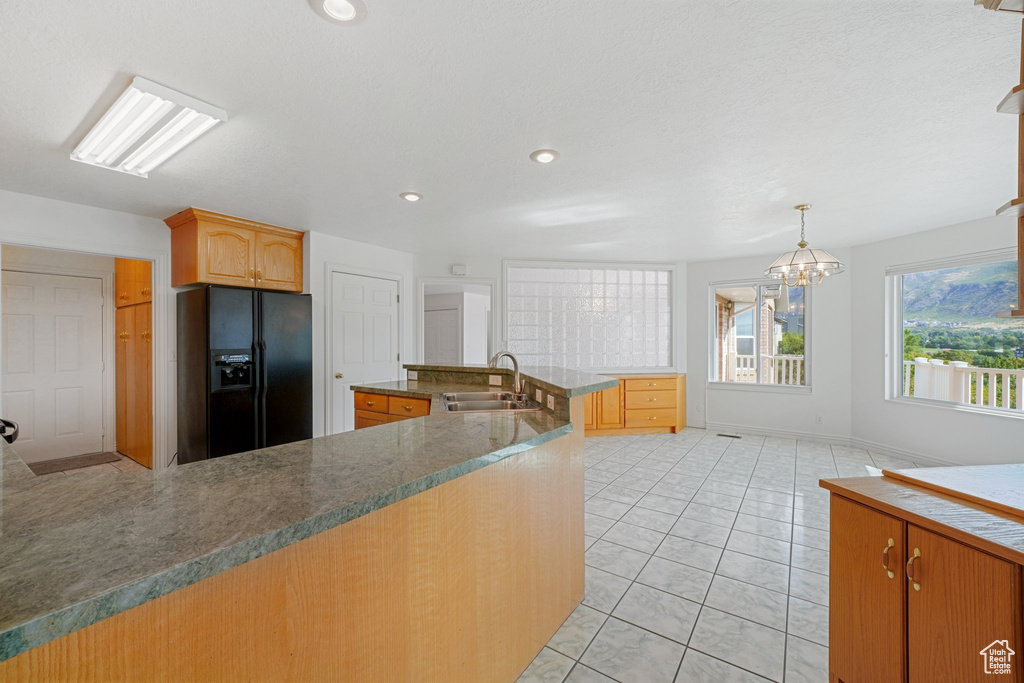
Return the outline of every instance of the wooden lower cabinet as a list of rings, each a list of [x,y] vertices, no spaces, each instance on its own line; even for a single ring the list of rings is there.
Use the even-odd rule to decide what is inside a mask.
[[[586,395],[584,429],[587,434],[596,435],[623,433],[637,434],[678,432],[686,427],[685,412],[685,375],[622,376],[617,387]]]
[[[829,669],[836,680],[845,682],[899,683],[905,680],[906,660],[906,615],[904,607],[908,582],[904,575],[906,530],[903,521],[843,498],[831,496],[831,524],[829,640]]]
[[[143,303],[117,308],[115,315],[116,332],[115,365],[116,447],[118,452],[147,467],[152,467],[153,451],[152,424],[152,303]]]
[[[400,421],[428,415],[430,411],[430,399],[393,396],[368,392],[355,392],[355,429],[361,429]]]
[[[1013,674],[995,676],[985,673],[981,650],[997,640],[1011,640],[1011,649],[1022,650],[1017,657],[1024,657],[1018,626],[1022,606],[1016,565],[929,531],[910,525],[908,535],[907,554],[921,554],[914,560],[917,589],[911,584],[907,600],[908,666],[910,683],[930,683],[936,681],[979,682],[992,680],[1021,681],[1019,660],[1011,662]]]
[[[829,650],[830,683],[911,683],[1007,681],[1021,682],[1020,667],[1014,656],[1010,673],[996,676],[985,672],[986,658],[982,653],[989,645],[1007,641],[1009,648],[1024,655],[1021,628],[1022,612],[1020,566],[941,534],[833,493],[831,500]]]

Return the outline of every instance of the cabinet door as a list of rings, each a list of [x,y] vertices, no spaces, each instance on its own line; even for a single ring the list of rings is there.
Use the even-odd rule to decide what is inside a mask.
[[[152,304],[146,303],[134,306],[133,332],[128,345],[131,356],[129,361],[130,367],[128,375],[130,382],[128,390],[129,406],[129,442],[132,452],[127,455],[146,467],[152,467],[152,392],[151,388],[152,366]]]
[[[114,296],[116,308],[132,304],[133,280],[132,266],[133,260],[127,259],[115,258]]]
[[[115,414],[116,450],[122,454],[127,455],[130,449],[128,434],[129,401],[128,396],[129,379],[128,374],[129,352],[128,348],[129,336],[133,331],[134,311],[133,307],[116,308],[115,317],[116,338],[115,359],[115,399],[116,409]]]
[[[255,252],[256,282],[257,287],[277,290],[302,292],[302,240],[270,233],[257,233]]]
[[[355,429],[361,429],[388,423],[389,416],[384,413],[380,413],[361,410],[355,410]]]
[[[1020,638],[1020,591],[1017,566],[939,535],[910,525],[907,548],[908,555],[920,553],[913,563],[914,579],[920,589],[904,578],[909,587],[907,601],[909,670],[911,683],[954,681],[958,683],[990,681],[996,678],[1001,681],[1020,681],[1019,662],[1011,658],[1012,674],[993,676],[985,672],[985,657],[980,652],[996,641],[1008,641],[1008,647],[1018,653],[1024,653],[1024,645]]]
[[[595,399],[596,393],[589,393],[584,396],[584,431],[596,429],[596,416]]]
[[[906,681],[906,626],[905,605],[908,582],[904,575],[906,526],[902,521],[833,494],[831,500],[829,645],[829,667],[831,676],[847,683],[893,683]],[[883,552],[888,547],[887,559]]]
[[[240,286],[253,286],[255,282],[255,232],[249,229],[215,225],[201,225],[199,232],[199,248],[201,252],[199,277],[202,282]]]
[[[134,302],[139,303],[152,302],[152,262],[147,260],[131,260],[133,278],[132,279],[134,290]]]
[[[622,404],[622,382],[619,386],[596,393],[597,412],[596,419],[597,429],[618,429],[623,427]]]

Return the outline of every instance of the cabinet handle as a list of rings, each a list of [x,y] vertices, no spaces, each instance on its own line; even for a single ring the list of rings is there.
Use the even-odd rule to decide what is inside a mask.
[[[261,269],[256,268],[256,276],[257,282],[261,282],[262,278]]]
[[[912,555],[908,560],[906,566],[906,573],[908,580],[912,582],[915,590],[920,591],[920,584],[917,579],[917,568],[915,562],[921,555],[921,551],[917,548],[915,548]]]
[[[148,342],[151,341],[151,333],[149,330],[145,330],[141,335],[144,340]]]
[[[122,341],[126,343],[127,342],[127,338],[128,336],[126,332],[121,332],[120,334],[119,332],[119,337]]]
[[[657,385],[657,383],[648,383],[647,386],[654,387],[658,386]]]
[[[405,410],[410,411],[415,407],[411,405],[406,405],[402,404],[404,405],[402,406]]]
[[[149,296],[151,292],[150,288],[146,287],[148,288],[143,288],[140,293],[144,296]]]
[[[658,418],[655,416],[651,416],[646,418],[648,419],[646,420],[655,420]]]
[[[882,550],[882,565],[887,571],[888,577],[892,580],[895,576],[895,572],[889,567],[889,552],[891,548],[895,547],[894,539],[890,538],[888,540],[888,545]]]
[[[339,372],[336,372],[335,374],[335,378],[337,379],[341,379],[344,377],[343,373]]]
[[[127,301],[128,297],[127,293],[121,293],[119,296],[120,300],[125,301]]]
[[[255,273],[254,269],[250,269],[250,280],[255,281]]]
[[[367,406],[371,406],[375,405],[375,401],[371,401],[367,400],[365,402]]]
[[[658,400],[655,398],[647,398],[648,402],[655,402]]]

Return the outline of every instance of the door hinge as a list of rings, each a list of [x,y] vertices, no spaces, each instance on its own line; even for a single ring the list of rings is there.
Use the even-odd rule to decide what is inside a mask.
[[[400,303],[400,294],[396,294],[396,303]]]
[[[398,354],[396,354],[396,361],[400,361],[400,353]]]

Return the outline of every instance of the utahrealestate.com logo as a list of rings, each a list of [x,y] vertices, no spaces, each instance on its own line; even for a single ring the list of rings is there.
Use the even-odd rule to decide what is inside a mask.
[[[984,670],[985,674],[1011,674],[1011,659],[1015,653],[1010,647],[1007,640],[996,640],[980,651],[980,653],[984,659]]]

